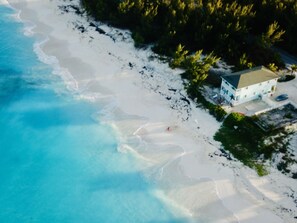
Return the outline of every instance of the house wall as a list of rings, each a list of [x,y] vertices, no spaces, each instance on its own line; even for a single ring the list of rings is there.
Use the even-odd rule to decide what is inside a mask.
[[[273,96],[271,95],[275,92],[277,83],[277,79],[274,79],[245,87],[244,88],[236,89],[233,86],[223,79],[222,78],[221,91],[221,95],[229,102],[234,105],[240,104],[246,102],[264,97]]]
[[[225,99],[226,100],[229,102],[231,102],[232,98],[235,97],[236,93],[236,89],[230,84],[222,78],[221,89],[220,88],[220,93]]]

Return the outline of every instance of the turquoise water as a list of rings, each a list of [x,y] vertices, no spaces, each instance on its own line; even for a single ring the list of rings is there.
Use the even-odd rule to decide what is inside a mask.
[[[154,195],[154,185],[147,182],[137,170],[135,159],[128,154],[122,154],[117,151],[117,140],[111,128],[100,123],[91,118],[94,113],[98,112],[92,103],[77,100],[67,90],[58,76],[52,75],[52,67],[40,62],[33,50],[34,39],[23,35],[23,24],[14,20],[11,16],[14,10],[0,5],[0,165],[0,222],[11,223],[55,222],[72,223],[115,222],[123,223],[140,222],[150,223],[185,222],[180,219],[174,219],[170,211]]]

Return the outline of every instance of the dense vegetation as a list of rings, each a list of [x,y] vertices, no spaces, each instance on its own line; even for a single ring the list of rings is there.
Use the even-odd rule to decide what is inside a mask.
[[[288,166],[297,162],[291,157],[295,156],[288,150],[288,139],[289,133],[288,133],[282,129],[266,132],[262,131],[254,122],[257,117],[248,117],[238,113],[231,113],[224,121],[219,131],[215,135],[215,139],[223,144],[225,150],[231,152],[233,156],[248,166],[256,170],[260,176],[266,175],[268,172],[265,167],[266,161],[272,159],[273,155],[279,153],[283,155],[281,161],[277,165],[278,170],[284,173],[289,173]],[[294,178],[296,178],[296,173],[292,173]]]
[[[116,26],[132,29],[133,33],[133,38],[138,46],[149,43],[154,43],[156,51],[163,54],[172,55],[178,44],[182,44],[185,48],[191,52],[195,52],[201,49],[208,53],[214,51],[214,53],[227,61],[238,69],[260,65],[265,65],[271,67],[281,67],[283,64],[278,54],[273,50],[273,46],[277,46],[289,51],[297,56],[297,0],[267,0],[263,1],[251,0],[236,1],[234,0],[81,0],[84,7],[89,14],[100,20],[106,21]]]

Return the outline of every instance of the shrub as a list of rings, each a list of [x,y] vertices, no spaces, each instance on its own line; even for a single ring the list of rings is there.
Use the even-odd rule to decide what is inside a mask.
[[[225,126],[232,127],[237,125],[246,117],[242,114],[238,113],[231,113],[226,119],[224,123]]]
[[[221,106],[217,105],[214,105],[210,106],[209,110],[210,114],[214,116],[215,117],[217,121],[222,121],[222,120],[225,116],[227,114],[226,112]]]
[[[278,82],[287,82],[291,80],[295,79],[295,75],[285,75],[281,76],[278,80]]]
[[[143,46],[143,45],[145,41],[142,35],[138,32],[133,32],[132,35],[132,37],[135,43],[134,43],[136,47],[140,47]]]
[[[263,176],[268,175],[269,172],[267,170],[263,164],[255,163],[253,165],[254,168],[257,172],[259,176]]]

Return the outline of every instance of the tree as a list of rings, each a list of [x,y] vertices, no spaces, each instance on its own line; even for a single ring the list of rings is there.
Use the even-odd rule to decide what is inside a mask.
[[[181,67],[182,67],[188,53],[188,51],[186,50],[184,50],[184,45],[183,47],[180,43],[177,47],[177,48],[170,63],[170,67],[174,68]]]
[[[196,52],[193,56],[189,56],[187,59],[187,69],[186,73],[188,78],[190,82],[189,84],[196,87],[200,86],[204,80],[208,77],[208,73],[211,67],[212,66],[220,59],[211,53],[207,55],[201,59],[202,50]]]
[[[275,72],[279,69],[278,68],[274,63],[271,63],[266,66],[272,71]]]
[[[249,61],[247,56],[245,52],[240,58],[239,61],[239,65],[237,65],[237,70],[242,70],[248,68],[249,68],[249,69],[253,67],[254,65],[253,63]]]
[[[266,33],[262,34],[262,43],[264,47],[265,48],[269,48],[275,44],[277,42],[283,41],[282,40],[281,38],[285,32],[284,30],[280,30],[280,26],[279,25],[275,20],[272,24],[271,23],[267,29]]]
[[[173,56],[173,58],[170,64],[172,68],[180,67],[185,69],[186,70],[183,76],[187,78],[189,80],[189,84],[192,86],[196,86],[197,87],[208,77],[208,73],[210,69],[220,58],[214,56],[213,52],[205,56],[202,56],[202,50],[200,50],[196,51],[193,55],[188,55],[188,51],[183,49],[185,47],[180,44],[179,44]]]

